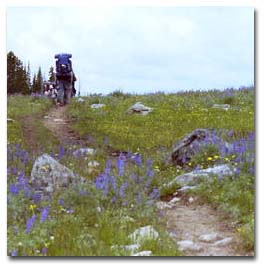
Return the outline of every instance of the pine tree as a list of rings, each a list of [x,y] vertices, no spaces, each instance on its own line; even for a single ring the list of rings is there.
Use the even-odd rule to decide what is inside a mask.
[[[54,69],[54,68],[52,65],[49,70],[49,79],[48,77],[49,82],[55,82],[56,80]]]
[[[28,62],[26,75],[27,77],[27,83],[29,90],[30,93],[31,91],[31,86],[32,88],[31,83],[31,73],[30,66],[30,62]]]
[[[37,92],[41,93],[42,91],[43,79],[41,69],[41,67],[39,67],[38,72],[36,78],[36,92]]]
[[[8,94],[12,94],[16,92],[15,80],[16,76],[16,64],[18,59],[12,51],[10,51],[7,55],[7,92]]]

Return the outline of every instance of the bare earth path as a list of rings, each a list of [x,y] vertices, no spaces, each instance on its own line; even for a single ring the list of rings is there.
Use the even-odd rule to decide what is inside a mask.
[[[218,211],[214,210],[210,205],[204,204],[199,204],[197,198],[190,197],[188,198],[185,194],[180,198],[178,195],[179,201],[172,204],[172,208],[168,208],[166,212],[167,222],[167,230],[178,243],[181,243],[181,249],[185,256],[251,256],[254,254],[248,254],[241,249],[241,242],[235,232],[231,222]]]
[[[55,106],[49,111],[48,115],[46,115],[43,121],[44,126],[52,132],[59,140],[62,144],[83,144],[84,140],[80,137],[73,131],[70,129],[68,125],[71,122],[67,119],[66,112],[66,106],[58,107]]]

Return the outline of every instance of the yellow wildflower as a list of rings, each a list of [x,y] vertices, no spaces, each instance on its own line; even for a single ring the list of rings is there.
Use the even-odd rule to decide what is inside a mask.
[[[208,156],[207,161],[210,161],[214,158],[210,157],[209,157]]]

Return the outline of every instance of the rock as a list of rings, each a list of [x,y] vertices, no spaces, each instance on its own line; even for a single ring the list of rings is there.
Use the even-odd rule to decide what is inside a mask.
[[[60,119],[53,119],[54,122],[64,122],[66,120]]]
[[[132,255],[140,248],[140,244],[133,244],[131,245],[119,245],[111,246],[111,250],[123,250],[127,252],[130,252],[130,255]]]
[[[136,230],[131,234],[129,236],[133,243],[139,243],[139,244],[145,240],[152,239],[157,239],[159,236],[158,232],[150,225],[144,227],[142,227]]]
[[[107,106],[104,104],[91,104],[91,106],[89,106],[93,109],[97,109]]]
[[[95,161],[92,161],[88,162],[88,167],[93,168],[98,167],[100,165],[99,162]]]
[[[152,256],[152,251],[148,250],[144,251],[142,251],[132,255],[133,256]]]
[[[126,113],[128,114],[132,114],[137,113],[142,115],[146,115],[152,111],[153,109],[144,105],[140,102],[138,102],[136,103],[128,109]]]
[[[31,173],[31,179],[33,187],[35,187],[36,190],[47,193],[50,193],[59,189],[68,187],[71,184],[80,183],[84,183],[85,179],[75,174],[68,168],[64,166],[47,154],[43,154],[36,159],[33,166]]]
[[[194,156],[204,147],[211,144],[216,145],[221,152],[226,151],[232,150],[233,146],[229,143],[226,142],[216,135],[215,131],[206,129],[196,129],[176,143],[172,150],[171,159],[173,163],[178,165],[183,166],[187,163],[189,163],[193,156]]]
[[[180,198],[176,197],[174,197],[174,198],[170,200],[168,204],[171,205],[173,205],[180,201]]]
[[[183,241],[178,241],[177,244],[180,250],[183,251],[201,251],[202,249],[203,248],[199,245],[190,240],[181,240]]]
[[[10,118],[7,118],[7,122],[15,122],[15,120]]]
[[[217,233],[208,233],[210,234],[205,234],[200,236],[199,239],[200,241],[210,243],[215,241],[221,239],[220,235]]]
[[[172,207],[172,206],[165,202],[159,201],[155,203],[157,204],[156,205],[157,209],[162,210],[167,209],[171,209]]]
[[[230,107],[230,104],[214,104],[212,107],[212,108],[224,110],[226,111],[230,109],[231,105]]]
[[[47,119],[51,118],[47,115],[43,117],[45,118],[43,119]]]
[[[176,185],[184,187],[185,186],[197,184],[200,180],[201,179],[208,181],[216,175],[216,176],[220,178],[224,176],[230,176],[234,174],[234,172],[229,164],[223,164],[222,165],[218,165],[213,167],[201,170],[197,170],[178,176],[173,180],[169,183],[165,185],[167,186],[171,186]]]
[[[194,198],[192,197],[191,196],[188,200],[189,203],[193,203],[194,202]]]
[[[224,246],[232,242],[233,240],[233,238],[232,237],[228,237],[226,238],[225,238],[214,243],[215,246]]]
[[[183,186],[182,188],[178,189],[178,191],[183,192],[194,189],[197,187],[195,186]]]
[[[73,152],[73,155],[77,157],[88,155],[94,155],[96,151],[94,150],[96,149],[90,148],[80,148]]]
[[[80,96],[77,100],[78,103],[84,103],[86,101],[82,98]]]

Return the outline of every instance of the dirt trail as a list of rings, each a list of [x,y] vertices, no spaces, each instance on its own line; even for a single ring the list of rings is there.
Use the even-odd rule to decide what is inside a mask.
[[[58,107],[53,107],[44,118],[43,122],[44,126],[52,132],[59,140],[62,144],[80,144],[82,145],[86,142],[82,138],[77,135],[74,131],[70,129],[68,125],[71,122],[67,119],[66,112],[66,106],[56,106]]]
[[[248,254],[241,249],[241,242],[235,232],[231,222],[222,214],[206,204],[199,204],[197,198],[192,197],[188,197],[184,194],[182,197],[178,196],[179,201],[173,204],[167,203],[173,207],[166,210],[167,224],[167,230],[177,242],[180,241],[187,241],[189,242],[181,242],[180,248],[181,248],[185,256],[252,256],[252,254]]]

